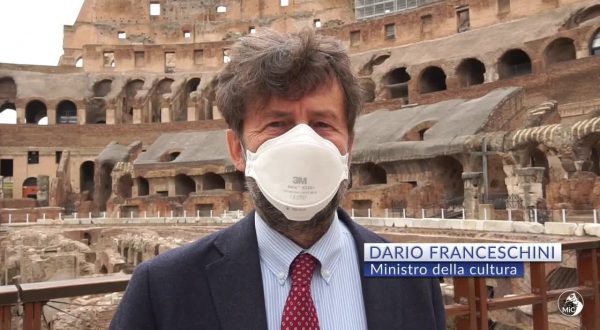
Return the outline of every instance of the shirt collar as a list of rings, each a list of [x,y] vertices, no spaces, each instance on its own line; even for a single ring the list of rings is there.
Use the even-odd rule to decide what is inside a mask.
[[[304,249],[289,239],[267,225],[257,212],[255,212],[255,225],[260,256],[261,260],[266,266],[277,278],[280,285],[284,284],[289,274],[290,266],[296,256],[303,252],[309,253],[317,259],[320,263],[320,270],[319,275],[329,284],[337,266],[339,258],[341,254],[342,242],[342,231],[341,224],[335,211],[333,221],[326,233],[312,246],[308,249]]]

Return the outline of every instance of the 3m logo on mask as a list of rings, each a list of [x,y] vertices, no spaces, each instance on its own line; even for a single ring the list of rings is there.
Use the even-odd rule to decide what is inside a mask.
[[[307,183],[307,177],[293,177],[292,183],[293,182],[295,184],[302,184],[306,185]]]

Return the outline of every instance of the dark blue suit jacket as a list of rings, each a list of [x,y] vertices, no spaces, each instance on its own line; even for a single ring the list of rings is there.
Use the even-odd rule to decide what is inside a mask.
[[[136,269],[111,324],[109,329],[221,329],[225,330],[242,329],[267,329],[267,325],[259,255],[254,223],[254,211],[251,214],[232,226],[183,247],[169,251],[139,265]],[[362,278],[362,288],[369,329],[394,329],[445,330],[445,314],[438,279],[378,278]],[[354,237],[361,264],[363,259],[363,242],[385,242],[382,238],[352,221],[348,215],[340,209],[338,213],[340,220],[344,222]]]

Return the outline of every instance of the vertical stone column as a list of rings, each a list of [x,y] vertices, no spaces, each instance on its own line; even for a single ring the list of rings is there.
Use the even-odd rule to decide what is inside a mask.
[[[86,116],[86,109],[85,107],[81,107],[77,109],[77,121],[79,125],[83,125],[86,124],[87,119]]]
[[[469,219],[476,219],[478,215],[480,202],[483,191],[483,172],[463,172],[462,177],[464,184],[464,197],[463,206],[465,210],[465,217]]]
[[[114,125],[116,121],[116,110],[114,107],[110,107],[106,109],[106,120],[105,120],[107,125]]]
[[[142,113],[143,109],[138,107],[137,107],[133,109],[133,120],[132,118],[133,124],[141,124],[142,122]]]
[[[166,107],[161,106],[161,123],[168,123],[172,121],[171,110],[168,106]]]
[[[37,178],[38,186],[37,199],[39,206],[48,206],[49,204],[49,176],[45,175],[38,175]]]
[[[516,169],[518,194],[521,198],[523,202],[523,206],[526,210],[529,207],[536,207],[537,200],[543,198],[543,177],[545,169],[544,167],[524,167]]]
[[[17,119],[16,123],[19,124],[25,124],[26,122],[26,113],[25,108],[18,106],[15,109],[17,113]]]
[[[48,121],[48,125],[56,125],[56,116],[57,110],[54,108],[48,107],[47,112]]]

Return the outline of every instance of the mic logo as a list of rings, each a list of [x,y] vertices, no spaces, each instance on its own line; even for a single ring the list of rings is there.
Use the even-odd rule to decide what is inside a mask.
[[[559,297],[557,302],[558,304],[558,308],[561,313],[566,316],[576,316],[580,314],[582,310],[584,305],[583,298],[577,291],[569,290],[562,293]]]

